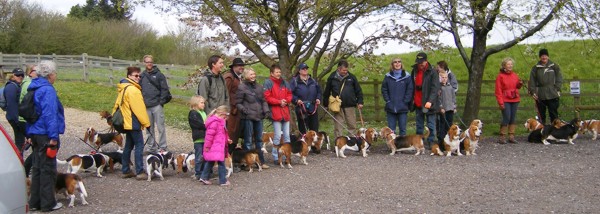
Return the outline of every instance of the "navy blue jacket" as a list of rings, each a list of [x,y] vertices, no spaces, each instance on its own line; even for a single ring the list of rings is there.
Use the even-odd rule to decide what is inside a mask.
[[[412,103],[414,87],[413,81],[411,77],[407,72],[403,70],[402,74],[399,78],[395,78],[391,72],[387,73],[384,78],[381,89],[382,95],[385,102],[385,111],[392,113],[404,113],[409,112],[410,106]]]
[[[313,112],[316,107],[316,100],[318,99],[322,101],[322,95],[321,88],[315,80],[309,76],[308,80],[305,82],[300,79],[300,76],[295,76],[290,82],[292,94],[292,103],[296,104],[298,100],[302,100],[305,106],[307,112]],[[296,112],[302,110],[300,105],[296,107]]]
[[[18,113],[18,109],[20,93],[21,89],[20,88],[19,83],[15,82],[16,81],[8,80],[10,81],[6,83],[6,85],[4,89],[4,93],[6,101],[6,117],[7,121],[16,122],[18,122],[19,117]]]
[[[47,135],[52,140],[59,141],[59,134],[63,134],[65,130],[65,126],[64,109],[58,97],[55,89],[47,79],[42,77],[34,78],[28,88],[28,91],[35,90],[34,98],[34,102],[39,118],[34,124],[27,123],[27,136],[36,135]]]

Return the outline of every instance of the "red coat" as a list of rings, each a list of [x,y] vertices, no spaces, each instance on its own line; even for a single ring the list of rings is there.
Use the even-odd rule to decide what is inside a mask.
[[[290,121],[290,111],[288,106],[281,107],[281,100],[286,100],[287,103],[291,103],[292,99],[292,93],[288,84],[285,80],[281,79],[277,79],[271,76],[269,79],[265,80],[264,87],[264,96],[270,108],[271,112],[271,117],[273,121],[279,121],[283,120],[286,121]]]
[[[505,102],[520,102],[520,98],[519,91],[522,85],[519,81],[518,75],[514,72],[507,73],[500,71],[496,79],[495,90],[495,95],[499,106],[503,106]]]

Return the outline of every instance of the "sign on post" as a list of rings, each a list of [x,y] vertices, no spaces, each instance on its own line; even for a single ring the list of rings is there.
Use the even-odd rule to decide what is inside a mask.
[[[579,95],[580,93],[580,81],[571,81],[570,84],[570,94],[573,95]]]

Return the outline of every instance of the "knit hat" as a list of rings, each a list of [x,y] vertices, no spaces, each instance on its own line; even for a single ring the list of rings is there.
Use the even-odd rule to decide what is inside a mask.
[[[541,57],[543,55],[549,56],[549,53],[547,49],[541,49],[539,52],[539,57]]]

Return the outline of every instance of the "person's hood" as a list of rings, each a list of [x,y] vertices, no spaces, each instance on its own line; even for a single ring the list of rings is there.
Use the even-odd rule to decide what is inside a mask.
[[[208,127],[213,123],[219,123],[223,121],[224,120],[220,118],[215,115],[212,115],[208,117],[205,123],[205,126]]]
[[[278,79],[272,76],[269,77],[272,82],[276,84],[281,84],[283,80],[284,79],[280,78]]]
[[[409,73],[404,70],[402,70],[402,75],[398,77],[395,77],[393,71],[388,72],[385,76],[389,77],[397,81],[402,80],[406,78],[410,78],[411,77]]]
[[[52,85],[47,79],[42,77],[39,77],[32,80],[30,85],[28,89],[29,90],[36,90],[41,87],[44,86],[52,86]]]
[[[117,86],[119,94],[120,93],[121,93],[126,86],[131,85],[135,86],[136,87],[141,90],[141,86],[139,84],[132,80],[128,78],[123,78]]]

